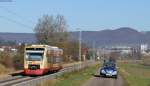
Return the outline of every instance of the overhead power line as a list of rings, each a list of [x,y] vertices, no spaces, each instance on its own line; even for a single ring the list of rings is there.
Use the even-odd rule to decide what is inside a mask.
[[[28,19],[28,20],[22,16],[8,9],[1,6],[0,9],[1,9],[6,12],[10,14],[18,17],[22,20],[25,20],[31,23],[35,23],[34,22]]]
[[[32,30],[34,29],[30,26],[17,21],[4,16],[0,16],[0,18],[4,19],[8,21],[19,25],[25,27],[29,29],[33,29]]]

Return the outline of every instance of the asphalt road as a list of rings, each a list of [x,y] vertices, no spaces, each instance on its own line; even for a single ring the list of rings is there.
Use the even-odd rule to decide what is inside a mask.
[[[97,73],[95,74],[94,74],[92,78],[87,81],[87,82],[80,86],[125,86],[125,83],[123,79],[119,74],[117,79],[113,78],[108,78],[100,77]]]

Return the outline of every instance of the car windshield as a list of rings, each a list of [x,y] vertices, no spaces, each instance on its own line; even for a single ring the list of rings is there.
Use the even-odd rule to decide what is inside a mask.
[[[104,63],[104,65],[102,66],[107,67],[115,67],[115,63],[107,62],[109,63]]]
[[[43,53],[27,53],[26,56],[26,60],[33,61],[38,61],[42,60],[43,56]]]

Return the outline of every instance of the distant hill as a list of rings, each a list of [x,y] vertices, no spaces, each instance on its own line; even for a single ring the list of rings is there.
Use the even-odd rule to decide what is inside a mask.
[[[122,27],[114,30],[109,30],[93,31],[82,31],[82,42],[86,43],[90,45],[94,44],[93,43],[97,46],[103,46],[108,45],[106,46],[117,45],[133,45],[137,44],[146,43],[150,44],[150,31],[144,32],[140,32],[132,28],[126,27]],[[9,41],[16,41],[17,43],[21,42],[22,44],[22,42],[31,43],[36,43],[37,40],[36,39],[35,35],[32,33],[0,33],[0,39],[3,39]],[[70,39],[73,40],[78,40],[79,34],[79,32],[77,31],[75,32],[70,32]]]
[[[149,31],[145,32],[140,32],[134,29],[127,27],[123,27],[118,29],[113,30],[109,30],[93,31],[82,31],[82,38],[84,42],[90,44],[88,45],[92,45],[93,43],[97,46],[106,46],[107,44],[107,46],[111,45],[109,46],[116,45],[137,45],[142,43],[146,43],[150,44],[150,33]],[[71,39],[78,39],[79,33],[80,32],[71,32]]]
[[[37,41],[35,35],[32,33],[0,33],[0,40],[11,41],[19,43],[35,43]]]

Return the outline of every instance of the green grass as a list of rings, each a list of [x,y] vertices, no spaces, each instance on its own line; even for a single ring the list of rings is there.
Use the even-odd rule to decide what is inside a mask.
[[[126,63],[118,65],[120,66],[120,72],[123,76],[127,82],[128,85],[131,86],[150,86],[150,66],[146,66],[139,64],[133,64],[127,63],[125,64]]]
[[[99,65],[95,65],[97,66],[94,66],[83,69],[82,70],[69,73],[66,73],[61,76],[56,78],[56,79],[51,80],[39,86],[79,86],[85,82],[90,78],[92,77],[92,73],[93,75],[97,70],[99,67]]]

